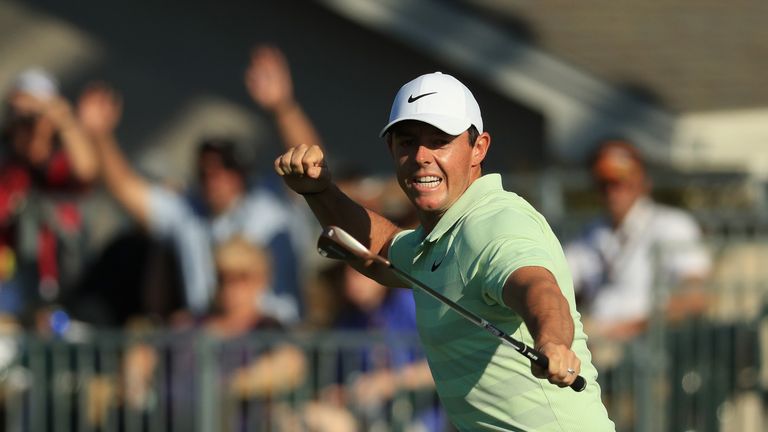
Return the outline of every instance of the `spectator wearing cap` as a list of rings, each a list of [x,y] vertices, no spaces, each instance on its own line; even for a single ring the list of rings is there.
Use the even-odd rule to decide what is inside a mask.
[[[6,113],[1,126],[0,138],[3,156],[0,164],[0,267],[0,312],[25,315],[39,302],[59,301],[63,292],[74,284],[81,267],[83,225],[78,205],[78,197],[97,174],[97,163],[86,136],[73,112],[71,105],[60,93],[55,78],[43,69],[33,68],[24,71],[17,76],[5,101]]]
[[[605,214],[588,225],[581,237],[566,246],[565,251],[571,270],[575,288],[581,300],[581,312],[585,314],[585,325],[591,337],[620,341],[627,341],[642,333],[647,326],[655,297],[664,303],[668,318],[675,320],[704,312],[708,303],[700,285],[710,270],[710,258],[702,242],[700,228],[692,216],[682,210],[657,203],[650,196],[651,184],[642,155],[627,139],[617,138],[602,141],[594,154],[591,164],[591,172],[602,197]],[[665,293],[656,288],[657,284],[676,288]]]
[[[206,311],[211,304],[215,278],[210,248],[235,235],[241,235],[255,244],[266,246],[273,258],[274,268],[273,288],[265,296],[263,304],[285,321],[297,320],[302,296],[299,280],[299,258],[295,252],[294,216],[286,204],[268,189],[250,186],[246,178],[248,173],[234,141],[220,137],[204,140],[198,148],[197,159],[198,188],[189,196],[158,185],[152,184],[137,174],[129,165],[118,147],[114,133],[121,114],[121,100],[114,91],[102,85],[94,85],[83,94],[80,103],[80,113],[83,123],[93,138],[102,167],[103,178],[109,190],[128,212],[155,236],[170,240],[179,258],[188,309],[198,314]],[[253,99],[272,114],[286,146],[295,145],[295,141],[320,143],[313,127],[293,97],[286,61],[275,48],[261,47],[254,52],[246,77],[246,85]]]

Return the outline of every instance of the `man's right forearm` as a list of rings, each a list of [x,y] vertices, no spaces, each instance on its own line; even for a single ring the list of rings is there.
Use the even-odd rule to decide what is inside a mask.
[[[75,119],[69,113],[69,118],[61,123],[57,124],[59,131],[63,147],[72,165],[73,171],[77,180],[83,183],[90,183],[96,178],[98,170],[98,165],[95,156],[90,148],[91,144],[88,140],[87,136]]]
[[[134,171],[125,159],[113,136],[109,135],[93,136],[93,138],[101,167],[101,175],[109,191],[126,210],[143,225],[147,226],[149,218],[149,184]]]
[[[400,230],[393,222],[381,215],[360,205],[346,195],[332,183],[325,191],[319,193],[303,195],[318,220],[322,226],[335,225],[343,229],[359,240],[374,253],[380,253],[385,250],[394,235]]]
[[[306,201],[322,226],[336,225],[346,231],[362,243],[373,252],[386,257],[391,240],[401,229],[384,216],[362,206],[347,196],[333,183],[327,189],[319,193],[304,195]],[[403,286],[402,282],[395,276],[379,266],[366,266],[354,263],[350,263],[360,272],[387,286]]]
[[[336,225],[343,229],[362,243],[372,252],[387,257],[391,240],[400,229],[392,222],[381,215],[358,204],[343,193],[331,180],[331,174],[326,164],[323,151],[319,145],[307,146],[303,144],[290,149],[275,160],[274,165],[276,171],[291,189],[303,195],[318,220],[323,226]],[[383,266],[351,262],[354,267],[362,273],[384,285],[398,287],[404,284]]]

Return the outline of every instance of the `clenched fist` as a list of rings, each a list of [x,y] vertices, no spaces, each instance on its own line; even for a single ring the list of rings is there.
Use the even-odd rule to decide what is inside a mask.
[[[318,145],[308,146],[302,144],[289,150],[275,160],[275,170],[284,180],[287,185],[296,192],[303,195],[308,195],[320,193],[326,190],[330,186],[331,180],[330,172],[325,163],[324,153]]]

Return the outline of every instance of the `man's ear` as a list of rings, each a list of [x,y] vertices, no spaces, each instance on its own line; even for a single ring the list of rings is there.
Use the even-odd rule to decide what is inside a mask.
[[[481,164],[485,158],[491,142],[491,136],[486,132],[484,132],[479,135],[474,144],[472,151],[472,165],[476,166]]]

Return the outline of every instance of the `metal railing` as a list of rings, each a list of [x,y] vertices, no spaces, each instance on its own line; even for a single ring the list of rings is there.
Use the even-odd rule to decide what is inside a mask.
[[[419,345],[414,335],[401,335],[396,339],[364,332],[359,333],[285,334],[259,333],[227,343],[199,333],[178,334],[158,333],[137,337],[121,333],[101,333],[79,343],[22,336],[3,340],[3,347],[16,349],[12,361],[1,371],[3,430],[8,431],[255,431],[354,430],[368,431],[449,430],[433,390],[403,391],[377,404],[358,404],[350,392],[358,378],[373,370],[418,358]],[[606,406],[619,431],[761,431],[765,407],[765,321],[762,313],[749,319],[725,321],[710,319],[686,322],[679,326],[653,329],[643,337],[619,348],[593,345],[593,349],[615,349],[616,359],[611,365],[600,364],[600,381]],[[267,394],[246,395],[233,391],[233,375],[266,352],[286,343],[299,348],[306,359],[305,373],[297,386]],[[151,373],[146,373],[146,363],[152,363]],[[324,415],[332,420],[317,421]]]
[[[81,334],[78,340],[45,339],[26,334],[0,336],[0,424],[5,431],[79,432],[84,431],[259,431],[350,430],[373,431],[449,430],[433,389],[399,391],[377,403],[363,403],[352,391],[368,372],[394,369],[420,360],[420,345],[416,334],[389,335],[369,332],[289,333],[258,332],[228,342],[198,331],[137,334],[128,332],[99,332]],[[766,299],[768,280],[768,238],[742,234],[710,240],[716,267],[706,287],[715,300],[708,315],[672,325],[666,324],[657,310],[649,330],[641,337],[623,345],[590,338],[591,348],[596,359],[606,405],[620,432],[734,431],[747,432],[764,430],[768,383],[768,309]],[[263,392],[241,390],[232,378],[264,355],[284,346],[294,347],[304,358],[303,371],[294,384]]]
[[[369,332],[347,333],[280,334],[260,332],[233,341],[224,341],[208,336],[203,332],[187,332],[182,334],[154,333],[138,337],[123,333],[98,333],[81,342],[45,340],[30,336],[7,336],[3,343],[13,358],[1,371],[3,431],[179,431],[418,430],[444,430],[445,420],[441,419],[437,399],[432,388],[396,392],[392,397],[370,403],[358,403],[349,392],[360,378],[371,372],[392,369],[419,361],[420,349],[414,335],[398,335],[397,339]],[[296,385],[277,390],[248,393],[235,379],[250,379],[244,372],[264,355],[286,346],[296,347],[307,359],[301,376],[297,376]],[[288,366],[276,363],[276,369]]]
[[[756,432],[765,430],[764,421],[768,412],[768,279],[768,240],[760,230],[750,229],[744,230],[721,226],[719,233],[708,237],[707,242],[714,263],[711,274],[702,287],[710,299],[711,306],[705,315],[674,323],[666,321],[663,298],[675,288],[662,279],[656,281],[655,306],[648,330],[639,338],[623,343],[590,338],[591,350],[595,356],[606,405],[620,432],[692,431],[703,432],[725,431]]]

